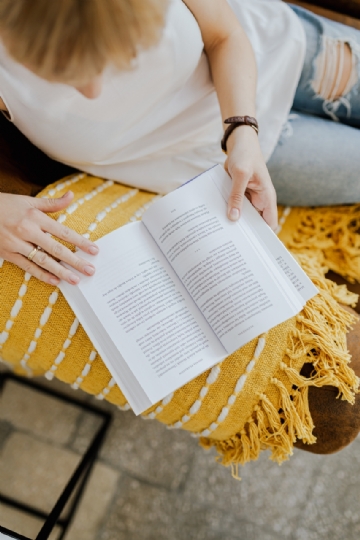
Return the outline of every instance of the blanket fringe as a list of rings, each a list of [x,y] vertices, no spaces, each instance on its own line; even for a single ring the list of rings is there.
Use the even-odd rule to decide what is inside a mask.
[[[358,281],[360,274],[360,205],[313,208],[294,208],[293,212],[296,217],[296,226],[294,220],[292,224],[296,228],[289,234],[284,225],[284,244],[294,253],[300,252],[315,255],[322,262],[323,266],[341,275],[352,283]]]
[[[272,401],[266,393],[259,394],[259,402],[242,430],[227,440],[219,441],[209,438],[200,438],[200,444],[206,448],[215,447],[219,454],[218,460],[225,466],[231,466],[233,476],[239,479],[239,466],[251,460],[256,460],[263,449],[271,449],[271,459],[279,463],[287,459],[292,455],[294,442],[299,439],[308,444],[316,443],[316,439],[312,433],[314,426],[309,408],[308,397],[308,389],[312,386],[321,387],[327,384],[336,387],[339,392],[338,397],[351,403],[355,402],[355,395],[359,390],[359,379],[348,365],[351,358],[347,350],[346,333],[356,320],[355,316],[341,307],[338,302],[338,297],[346,305],[353,304],[357,296],[343,288],[324,278],[324,268],[307,257],[298,256],[299,261],[319,290],[319,294],[309,301],[296,319],[296,327],[289,339],[289,345],[285,356],[280,364],[278,375],[273,377],[267,390],[267,394],[277,391],[279,408],[275,407]],[[297,366],[311,363],[314,369],[309,378],[302,376]]]

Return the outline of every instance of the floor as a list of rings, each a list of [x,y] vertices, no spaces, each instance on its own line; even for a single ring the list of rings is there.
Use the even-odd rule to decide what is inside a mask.
[[[241,482],[232,479],[229,470],[216,463],[214,454],[204,452],[191,437],[181,431],[167,430],[160,424],[134,417],[131,412],[123,412],[114,408],[114,420],[75,518],[65,540],[236,540],[351,540],[360,538],[360,438],[339,454],[321,457],[296,450],[291,460],[280,467],[269,460],[267,455],[243,468]],[[3,493],[37,505],[45,511],[51,508],[97,426],[96,416],[80,413],[74,407],[8,382],[0,400],[0,488]],[[36,536],[42,522],[0,505],[0,524],[32,538]],[[85,400],[95,401],[79,391],[74,391],[57,381],[43,382]],[[113,408],[104,402],[94,402],[107,409]],[[51,540],[55,540],[60,532],[55,530]]]

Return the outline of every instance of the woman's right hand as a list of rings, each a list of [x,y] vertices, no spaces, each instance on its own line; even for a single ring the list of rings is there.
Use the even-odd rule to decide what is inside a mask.
[[[58,285],[60,280],[64,280],[75,286],[80,280],[78,275],[61,265],[58,261],[66,263],[71,267],[88,276],[94,274],[96,268],[87,261],[81,258],[56,240],[55,238],[61,239],[79,248],[83,251],[93,255],[98,254],[98,246],[74,231],[52,219],[45,214],[64,210],[73,200],[73,192],[68,192],[60,198],[54,199],[38,198],[4,193],[0,193],[0,257],[16,265],[40,280],[51,285]],[[40,247],[31,261],[27,259],[35,247]]]

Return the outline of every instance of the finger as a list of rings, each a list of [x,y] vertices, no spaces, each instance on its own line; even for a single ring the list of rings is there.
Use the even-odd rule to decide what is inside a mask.
[[[273,230],[277,228],[278,222],[278,215],[277,208],[276,193],[274,189],[268,189],[256,194],[253,198],[252,202],[256,209],[260,210],[263,218],[266,222]]]
[[[246,189],[245,192],[245,196],[249,201],[250,203],[251,201],[251,194],[250,190]]]
[[[38,267],[46,270],[57,278],[58,280],[61,279],[66,281],[73,285],[78,284],[80,280],[79,276],[61,265],[52,257],[40,248],[35,254],[30,262],[34,263]],[[23,255],[27,259],[29,255],[34,249],[33,245],[22,242],[17,245],[18,254]],[[55,244],[61,245],[54,241]]]
[[[68,269],[64,267],[60,264],[52,257],[42,250],[38,250],[33,259],[33,262],[50,273],[54,275],[58,278],[67,282],[73,285],[77,285],[80,280],[79,276],[72,272]]]
[[[99,250],[98,246],[94,243],[77,233],[73,230],[57,222],[45,215],[43,215],[40,222],[40,226],[44,232],[48,232],[55,237],[60,239],[79,248],[83,251],[88,253],[94,255],[98,254]],[[45,248],[45,246],[39,243],[44,249],[50,253],[58,258],[56,255],[49,250]]]
[[[57,286],[60,282],[59,278],[36,265],[34,262],[30,261],[25,257],[20,254],[16,253],[12,253],[5,259],[7,260],[33,276],[41,281],[42,281],[51,285]]]
[[[82,273],[89,276],[93,275],[95,272],[95,266],[88,261],[79,257],[69,249],[61,244],[50,236],[40,231],[34,234],[32,238],[34,244],[38,245],[53,258],[60,260],[66,263],[73,268]],[[40,263],[41,267],[45,265]],[[40,258],[40,254],[36,256]]]
[[[71,202],[74,196],[74,195],[70,190],[61,197],[57,198],[32,198],[32,206],[43,212],[48,213],[52,213],[57,212],[66,208]]]
[[[232,179],[232,188],[230,196],[228,202],[228,218],[232,221],[237,221],[240,216],[246,189],[250,176],[248,172],[241,170],[233,170],[229,173]]]
[[[269,226],[274,230],[277,228],[278,224],[278,213],[277,209],[276,200],[272,201],[269,205],[265,207],[262,213],[262,216]]]

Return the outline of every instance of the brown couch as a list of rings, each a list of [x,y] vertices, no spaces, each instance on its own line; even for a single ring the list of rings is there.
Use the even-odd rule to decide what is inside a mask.
[[[323,8],[334,11],[336,13],[360,19],[360,0],[311,0],[308,5],[310,10],[312,6]]]

